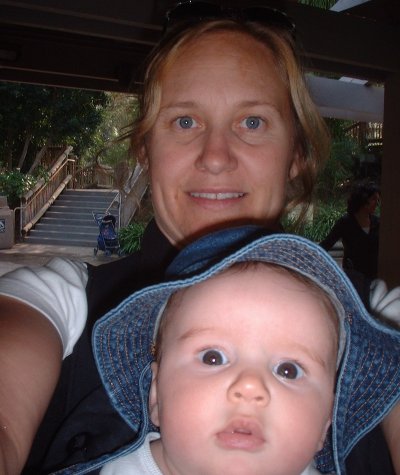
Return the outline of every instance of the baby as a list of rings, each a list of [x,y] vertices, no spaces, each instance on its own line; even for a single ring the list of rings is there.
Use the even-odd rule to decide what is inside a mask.
[[[229,241],[237,240],[237,230],[225,230],[202,238],[181,252],[170,270],[176,278],[137,292],[98,323],[94,331],[94,349],[99,370],[112,402],[126,421],[139,434],[136,443],[121,450],[106,460],[100,475],[149,474],[219,475],[224,473],[250,475],[305,475],[320,473],[344,474],[344,460],[349,450],[364,432],[400,398],[399,377],[391,376],[390,364],[398,373],[400,341],[399,333],[377,323],[368,315],[345,275],[320,247],[301,238],[282,234],[265,236],[256,239],[221,260],[220,256]],[[365,398],[376,399],[373,416],[363,404]],[[384,376],[380,364],[389,370]]]

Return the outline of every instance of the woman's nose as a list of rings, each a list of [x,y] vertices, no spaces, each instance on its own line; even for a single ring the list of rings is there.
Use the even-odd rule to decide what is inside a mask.
[[[204,141],[202,144],[202,148],[196,162],[196,168],[202,171],[205,171],[215,175],[225,172],[233,171],[237,168],[238,162],[232,150],[231,143],[232,138],[229,136],[229,132],[225,133],[219,130],[211,131],[204,137]]]
[[[263,375],[250,371],[243,371],[238,376],[228,389],[228,399],[232,402],[236,403],[243,402],[254,404],[261,406],[267,405],[270,399],[270,393],[262,376]]]

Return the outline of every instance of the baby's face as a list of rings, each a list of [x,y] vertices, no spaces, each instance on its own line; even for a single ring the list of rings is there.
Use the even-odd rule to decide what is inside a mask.
[[[244,270],[233,270],[184,291],[171,306],[163,336],[162,357],[159,367],[153,362],[154,376],[150,397],[150,411],[152,420],[161,429],[161,440],[152,444],[152,451],[163,473],[201,475],[241,474],[284,475],[300,474],[321,447],[330,424],[334,387],[337,338],[334,324],[325,304],[317,294],[292,277],[277,270],[260,265]]]

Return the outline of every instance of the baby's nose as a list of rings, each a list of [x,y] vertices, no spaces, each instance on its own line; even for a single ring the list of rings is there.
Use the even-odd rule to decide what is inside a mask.
[[[246,372],[241,372],[229,388],[228,393],[228,398],[233,402],[244,402],[253,403],[262,406],[268,404],[270,398],[270,394],[263,377],[255,372],[245,371]]]

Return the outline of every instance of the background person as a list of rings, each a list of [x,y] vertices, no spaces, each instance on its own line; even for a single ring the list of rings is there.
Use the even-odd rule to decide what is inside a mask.
[[[8,389],[2,396],[1,417],[7,430],[0,433],[6,469],[13,473],[20,473],[41,418],[45,416],[36,438],[24,473],[43,473],[108,453],[133,439],[135,434],[113,409],[102,386],[92,355],[91,334],[93,323],[134,291],[162,280],[165,269],[182,246],[208,231],[248,222],[280,230],[279,220],[286,207],[299,203],[308,204],[319,165],[328,156],[326,128],[309,96],[299,64],[292,34],[293,26],[278,12],[262,8],[242,10],[240,20],[230,19],[207,19],[210,15],[198,13],[210,6],[196,4],[197,22],[181,23],[167,35],[151,56],[144,77],[144,88],[140,97],[140,112],[132,133],[133,146],[143,165],[149,169],[155,220],[150,223],[144,235],[141,251],[124,259],[99,267],[58,259],[40,269],[20,269],[0,279],[0,291],[3,295],[0,338],[1,387]],[[194,6],[181,5],[169,17],[179,17],[183,10]],[[61,367],[61,352],[68,356]],[[61,377],[52,397],[60,369]]]
[[[336,222],[329,233],[320,244],[326,250],[330,250],[338,240],[342,240],[344,250],[343,267],[346,271],[356,271],[371,280],[377,278],[378,260],[379,236],[379,218],[375,213],[378,204],[380,200],[380,192],[378,186],[372,183],[366,184],[355,184],[348,199],[347,208],[347,213],[341,217]]]

